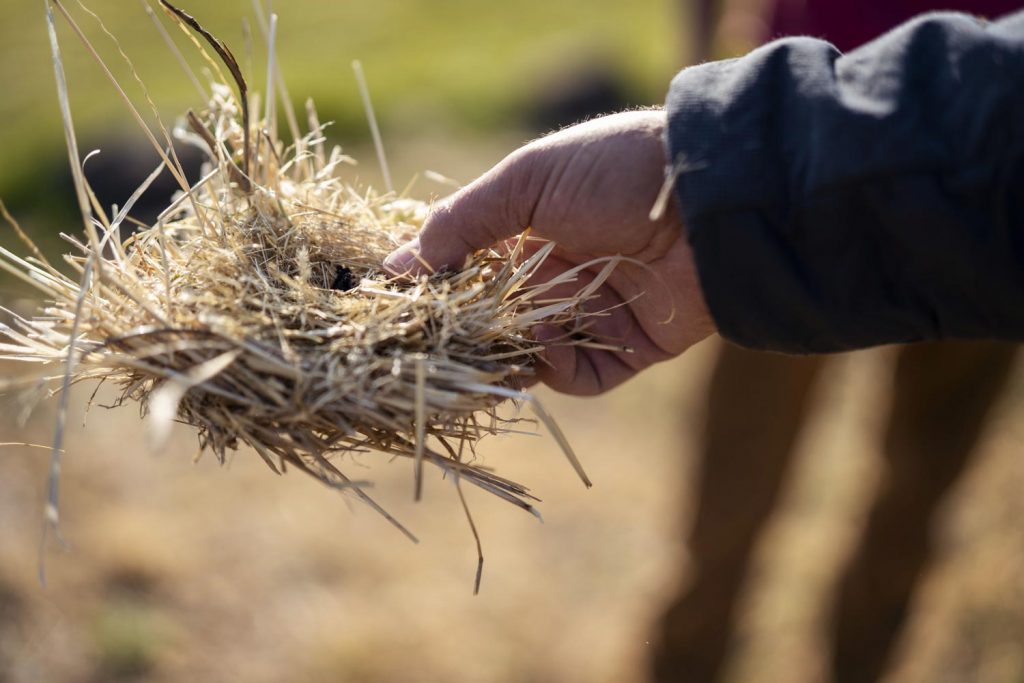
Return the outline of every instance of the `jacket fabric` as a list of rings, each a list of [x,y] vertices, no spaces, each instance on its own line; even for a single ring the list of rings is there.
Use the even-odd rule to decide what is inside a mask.
[[[667,100],[669,162],[708,306],[723,336],[746,347],[794,353],[832,352],[887,343],[954,338],[1024,340],[1024,11],[990,23],[959,13],[926,14],[845,55],[829,43],[811,38],[783,38],[740,58],[686,68],[674,78]]]

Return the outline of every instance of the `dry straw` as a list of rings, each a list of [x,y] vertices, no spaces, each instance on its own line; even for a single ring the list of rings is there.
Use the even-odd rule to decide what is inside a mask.
[[[231,51],[186,13],[161,0],[166,15],[189,35],[215,77],[205,110],[188,114],[175,137],[203,148],[209,157],[200,181],[188,186],[167,131],[146,95],[157,124],[151,129],[59,0],[45,0],[65,129],[85,230],[84,237],[63,235],[72,247],[64,270],[54,267],[11,220],[33,255],[23,258],[1,249],[0,268],[36,287],[48,302],[34,318],[13,317],[0,350],[4,359],[39,363],[53,391],[61,396],[47,518],[54,530],[57,522],[57,486],[68,388],[93,379],[119,387],[120,402],[137,401],[151,420],[154,441],[162,441],[174,420],[196,428],[200,445],[223,462],[228,453],[246,444],[277,474],[291,467],[364,500],[412,539],[412,535],[342,472],[346,453],[372,451],[411,459],[416,497],[421,493],[423,464],[434,465],[455,483],[468,482],[535,514],[530,491],[474,462],[474,448],[482,436],[516,430],[519,420],[499,417],[498,406],[507,401],[531,403],[585,483],[587,477],[554,422],[530,394],[517,388],[517,379],[531,376],[543,347],[529,333],[540,320],[579,331],[587,325],[582,308],[617,262],[589,263],[541,285],[530,279],[554,246],[522,238],[508,249],[476,252],[459,270],[406,279],[392,277],[380,267],[384,256],[419,230],[428,208],[424,203],[355,187],[343,178],[348,158],[337,148],[329,150],[312,104],[307,106],[308,132],[301,132],[287,96],[281,100],[293,138],[288,145],[278,139],[274,92],[285,92],[272,51],[277,17],[260,18],[269,46],[266,115],[255,121],[251,113],[260,109]],[[121,209],[108,217],[97,203],[81,171],[54,25],[56,8],[100,65],[163,161]],[[169,170],[182,190],[156,223],[121,239],[134,203],[158,174]],[[559,296],[584,268],[600,273],[569,297]]]

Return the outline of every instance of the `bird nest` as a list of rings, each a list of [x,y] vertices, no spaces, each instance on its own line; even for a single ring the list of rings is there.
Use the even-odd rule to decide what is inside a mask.
[[[346,156],[327,148],[315,111],[308,107],[308,131],[299,134],[294,113],[285,105],[294,138],[288,145],[277,139],[273,106],[258,121],[249,115],[256,102],[228,49],[185,13],[163,1],[168,16],[212,47],[232,76],[212,85],[205,110],[187,114],[175,137],[203,148],[208,158],[199,182],[186,184],[157,222],[121,239],[133,204],[160,171],[185,177],[171,145],[155,144],[164,162],[116,215],[106,217],[96,203],[82,174],[63,87],[62,104],[85,230],[81,237],[64,235],[74,249],[59,270],[18,230],[33,255],[23,258],[3,250],[0,267],[36,287],[48,301],[37,317],[15,317],[4,329],[3,359],[41,363],[56,393],[91,379],[118,386],[120,402],[136,401],[150,418],[157,442],[175,421],[194,427],[201,446],[220,459],[245,444],[276,473],[292,467],[363,499],[408,533],[343,472],[346,453],[369,451],[412,459],[417,497],[426,463],[532,512],[535,499],[526,488],[479,465],[471,456],[481,437],[515,429],[517,420],[499,415],[498,406],[508,401],[532,403],[586,483],[586,476],[552,419],[520,385],[531,375],[546,346],[530,335],[538,322],[579,329],[586,323],[582,306],[616,264],[610,259],[598,277],[569,296],[558,296],[588,264],[542,283],[531,279],[554,245],[523,238],[503,248],[476,252],[459,269],[401,278],[382,269],[384,256],[418,232],[430,208],[426,203],[354,186],[345,180]],[[268,90],[274,89],[272,23]],[[54,39],[58,84],[64,84],[60,56]],[[223,75],[212,55],[195,42],[217,74]],[[52,4],[76,27],[60,2]],[[586,343],[585,335],[573,334],[571,343]]]

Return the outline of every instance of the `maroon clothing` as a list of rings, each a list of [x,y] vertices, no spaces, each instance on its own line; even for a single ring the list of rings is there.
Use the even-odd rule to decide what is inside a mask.
[[[1024,8],[1024,0],[915,0],[878,0],[871,2],[860,0],[777,0],[771,22],[772,38],[801,35],[825,39],[845,53],[879,36],[892,28],[921,13],[936,10],[956,10],[992,19]]]

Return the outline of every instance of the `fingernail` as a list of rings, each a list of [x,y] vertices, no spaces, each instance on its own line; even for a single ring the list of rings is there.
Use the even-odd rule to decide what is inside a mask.
[[[396,275],[402,275],[411,271],[417,262],[417,257],[420,247],[419,238],[415,238],[394,251],[386,257],[383,264],[386,269]]]

